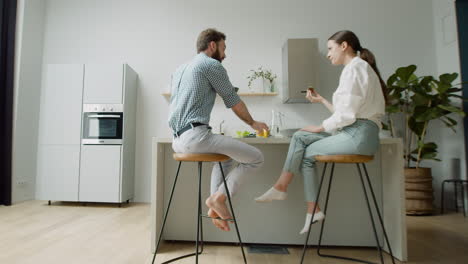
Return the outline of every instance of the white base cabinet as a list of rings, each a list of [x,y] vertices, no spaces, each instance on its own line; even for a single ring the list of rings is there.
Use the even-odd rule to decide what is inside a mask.
[[[37,171],[38,173],[36,185],[37,191],[36,195],[38,199],[45,200],[78,201],[78,189],[79,173],[80,145],[40,145],[38,149],[38,166]]]
[[[113,202],[117,203],[121,201],[120,197],[121,171],[121,145],[83,145],[81,149],[81,158],[79,187],[79,201],[86,201]]]

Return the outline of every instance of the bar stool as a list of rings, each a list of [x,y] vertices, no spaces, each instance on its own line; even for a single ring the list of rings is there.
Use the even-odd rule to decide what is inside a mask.
[[[230,195],[223,170],[221,164],[221,162],[229,160],[230,157],[222,154],[210,153],[174,153],[173,156],[174,160],[179,161],[177,172],[173,183],[168,205],[164,217],[163,223],[160,231],[158,240],[152,262],[154,263],[161,240],[164,229],[171,204],[180,169],[182,162],[198,162],[198,205],[197,228],[196,251],[193,253],[174,258],[162,263],[169,263],[184,258],[192,256],[196,256],[195,263],[198,263],[198,257],[203,251],[203,238],[202,217],[211,218],[211,217],[202,214],[201,193],[202,163],[205,162],[218,162],[220,167],[229,204],[233,219],[225,219],[223,220],[234,221],[236,231],[243,257],[244,263],[247,263],[236,219],[232,205]],[[199,249],[199,244],[200,246],[200,252]]]
[[[336,163],[355,163],[358,170],[370,217],[377,246],[380,256],[381,263],[384,263],[383,259],[382,248],[379,242],[375,224],[368,196],[368,192],[366,189],[363,176],[361,171],[360,164],[363,167],[376,211],[384,234],[385,239],[389,249],[393,264],[395,263],[393,255],[384,226],[382,218],[368,174],[365,164],[373,159],[373,156],[363,155],[317,155],[315,157],[316,161],[325,163],[323,170],[318,192],[316,197],[315,204],[312,215],[312,219],[313,219],[318,202],[328,163],[332,163],[330,178],[327,190],[327,192],[324,213],[326,216],[331,184],[332,184],[334,169]],[[322,257],[326,257],[346,260],[364,263],[374,264],[375,263],[359,259],[325,254],[320,253],[322,236],[326,218],[322,222],[317,250],[317,254]],[[306,239],[304,245],[301,261],[302,264],[303,262],[313,222],[311,221]]]
[[[464,217],[466,217],[465,202],[465,198],[464,191],[465,187],[464,184],[468,184],[468,180],[456,179],[446,179],[448,180],[443,180],[441,190],[441,214],[444,214],[444,201],[445,183],[454,183],[454,187],[455,205],[455,209],[457,213],[458,211],[458,199],[457,188],[459,184],[461,188],[462,203],[463,205],[463,211]]]

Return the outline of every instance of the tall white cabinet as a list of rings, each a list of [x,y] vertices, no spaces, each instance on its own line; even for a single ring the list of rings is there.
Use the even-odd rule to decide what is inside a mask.
[[[41,98],[41,105],[39,125],[38,155],[36,189],[36,196],[40,199],[70,201],[78,201],[79,163],[80,159],[81,129],[82,96],[84,69],[84,65],[48,65],[45,69]]]
[[[36,191],[36,198],[42,200],[68,201],[107,202],[120,203],[133,198],[134,161],[135,151],[136,73],[126,64],[54,64],[45,66],[42,85],[37,168]],[[123,145],[81,145],[82,130],[83,104],[123,104],[124,110]]]

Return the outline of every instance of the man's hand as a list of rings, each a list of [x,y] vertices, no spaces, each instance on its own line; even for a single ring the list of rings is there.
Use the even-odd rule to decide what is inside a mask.
[[[323,132],[325,131],[323,127],[324,126],[318,126],[310,125],[305,127],[299,130],[304,131],[305,131],[313,133],[318,133]]]
[[[258,131],[263,132],[264,130],[268,131],[270,130],[269,128],[266,124],[262,122],[254,121],[251,126],[255,131]]]

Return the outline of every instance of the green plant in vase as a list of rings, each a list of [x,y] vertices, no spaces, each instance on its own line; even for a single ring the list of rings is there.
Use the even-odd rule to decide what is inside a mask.
[[[433,213],[433,196],[431,167],[420,167],[422,160],[430,160],[441,161],[437,157],[438,150],[436,142],[427,142],[427,135],[429,122],[438,119],[455,132],[457,121],[449,116],[455,114],[463,117],[465,114],[460,107],[455,105],[453,99],[464,99],[458,94],[462,89],[451,83],[458,77],[457,73],[447,73],[440,75],[438,79],[432,76],[425,76],[419,77],[414,74],[417,68],[414,64],[406,67],[401,67],[386,81],[389,94],[386,108],[389,124],[385,125],[394,137],[394,124],[392,116],[398,113],[403,113],[405,122],[405,134],[403,139],[405,164],[404,171],[405,175],[406,213],[410,215],[424,215]]]
[[[271,93],[274,92],[274,81],[277,77],[277,75],[272,73],[271,70],[268,70],[264,69],[260,66],[257,70],[250,70],[251,74],[247,77],[249,90],[252,92],[253,91],[252,84],[254,80],[261,78],[263,87],[263,92],[267,93]],[[267,83],[266,85],[264,84]]]

